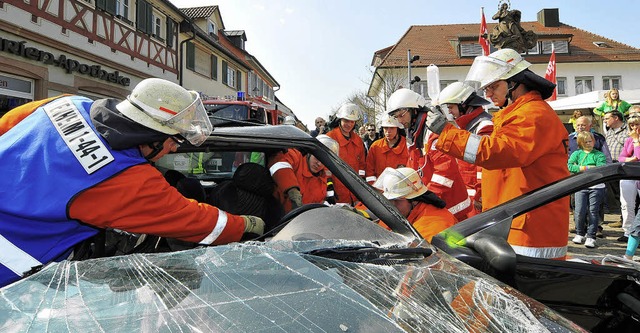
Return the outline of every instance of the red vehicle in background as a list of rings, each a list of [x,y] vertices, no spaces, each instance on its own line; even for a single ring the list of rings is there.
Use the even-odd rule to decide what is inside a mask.
[[[244,99],[244,92],[239,92],[236,98],[232,96],[220,97],[213,97],[203,96],[203,104],[209,115],[210,120],[214,126],[236,126],[240,123],[268,124],[273,125],[281,124],[284,118],[284,114],[278,110],[276,104],[262,98],[254,98]]]

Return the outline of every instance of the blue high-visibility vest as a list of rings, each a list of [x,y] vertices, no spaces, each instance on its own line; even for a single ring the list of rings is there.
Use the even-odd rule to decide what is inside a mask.
[[[96,234],[98,229],[69,218],[68,211],[71,200],[80,193],[132,166],[147,162],[136,147],[120,151],[111,149],[107,143],[96,131],[89,116],[92,100],[75,96],[56,99],[42,106],[0,137],[0,237],[0,288],[19,279],[33,268],[55,261],[66,259],[76,244]]]

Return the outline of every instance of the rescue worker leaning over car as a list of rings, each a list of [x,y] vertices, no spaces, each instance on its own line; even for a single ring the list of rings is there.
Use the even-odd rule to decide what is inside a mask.
[[[141,81],[124,101],[101,99],[94,101],[84,97],[67,95],[29,103],[15,108],[0,119],[0,167],[4,174],[0,179],[0,253],[0,287],[11,283],[51,262],[69,259],[75,245],[97,234],[100,228],[112,228],[134,233],[145,233],[208,245],[224,244],[240,240],[244,233],[263,234],[264,222],[258,217],[231,215],[212,206],[184,198],[151,163],[170,152],[174,152],[184,139],[197,146],[203,143],[213,129],[198,94],[166,80],[152,78]]]
[[[439,137],[424,126],[428,111],[426,98],[409,89],[401,88],[394,92],[388,99],[387,108],[388,115],[398,120],[407,131],[406,139],[409,157],[407,161],[406,166],[416,170],[429,190],[433,192],[446,202],[446,208],[460,220],[464,220],[472,209],[465,185],[458,169],[456,159],[435,149],[435,143]]]
[[[445,202],[427,188],[422,182],[419,175],[414,169],[405,167],[397,168],[387,167],[381,174],[373,185],[377,189],[381,190],[383,195],[393,203],[401,214],[410,222],[423,238],[430,242],[433,236],[446,229],[458,222],[454,215],[445,208]]]
[[[425,124],[440,136],[436,148],[451,155],[482,167],[482,197],[483,211],[542,186],[569,176],[566,164],[566,152],[567,132],[554,110],[543,100],[551,96],[556,85],[528,70],[530,63],[523,59],[519,53],[510,49],[501,49],[487,56],[476,57],[465,80],[469,83],[477,82],[492,102],[501,109],[493,117],[494,129],[490,136],[481,136],[447,123],[445,116],[437,110],[430,111]],[[566,197],[517,217],[512,222],[508,240],[517,254],[542,258],[565,258],[567,251],[567,238],[569,227],[569,198]]]
[[[269,159],[268,167],[272,177],[276,184],[275,195],[280,201],[286,213],[305,204],[326,202],[328,193],[327,188],[328,178],[330,173],[318,159],[310,154],[303,155],[298,149],[289,149],[285,152],[280,152]],[[326,135],[322,134],[315,137],[338,156],[339,148],[338,142]]]
[[[326,134],[337,141],[340,147],[339,152],[339,157],[344,161],[361,177],[365,177],[366,160],[364,143],[355,130],[355,124],[360,118],[360,110],[355,104],[347,103],[341,106],[336,113],[337,126]],[[340,180],[334,179],[334,186],[336,197],[336,202],[341,203],[346,203],[353,206],[358,200]]]
[[[477,95],[472,87],[461,82],[454,82],[443,89],[438,96],[438,103],[442,108],[446,108],[453,117],[458,127],[465,129],[470,132],[481,136],[490,135],[493,130],[492,116],[484,110],[483,106],[491,103],[491,102]],[[462,160],[457,160],[458,168],[466,186],[469,197],[473,204],[473,209],[469,214],[470,217],[482,211],[481,188],[481,168],[475,165]]]

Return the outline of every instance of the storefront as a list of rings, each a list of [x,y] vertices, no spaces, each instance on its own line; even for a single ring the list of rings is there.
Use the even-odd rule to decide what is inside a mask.
[[[0,73],[0,117],[13,108],[20,105],[34,100],[34,81],[30,79],[17,76],[1,72]]]

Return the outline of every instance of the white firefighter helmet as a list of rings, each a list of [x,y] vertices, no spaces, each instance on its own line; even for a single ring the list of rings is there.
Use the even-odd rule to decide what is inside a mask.
[[[339,119],[345,119],[353,121],[358,121],[360,118],[360,111],[357,105],[356,105],[352,103],[345,103],[340,107],[336,113],[336,118]]]
[[[496,51],[487,56],[479,56],[475,58],[465,80],[469,84],[474,86],[475,90],[482,89],[496,81],[505,80],[526,69],[532,64],[525,60],[518,52],[512,49],[505,48]]]
[[[436,104],[440,105],[449,104],[463,104],[469,106],[478,106],[487,105],[491,103],[491,102],[479,96],[475,92],[474,88],[465,83],[459,82],[454,82],[443,89],[438,96],[438,100]]]
[[[409,89],[405,88],[401,88],[394,92],[389,98],[387,102],[386,112],[389,114],[400,109],[407,108],[419,108],[423,107],[427,105],[427,100],[421,95]]]
[[[295,121],[294,117],[290,116],[286,116],[284,120],[283,124],[288,125],[296,125],[296,121]]]
[[[339,145],[337,141],[327,135],[323,134],[321,134],[316,137],[317,141],[318,140],[327,147],[333,152],[337,155],[339,155]]]
[[[403,167],[397,169],[386,167],[373,185],[374,187],[383,191],[383,196],[390,200],[400,198],[413,199],[423,194],[427,191],[427,187],[422,182],[419,175],[413,168]]]
[[[386,117],[385,115],[381,121],[380,126],[381,127],[396,127],[400,129],[403,129],[404,127],[396,118],[388,115],[386,115]]]
[[[202,144],[211,133],[213,128],[198,93],[194,91],[189,91],[173,82],[156,78],[149,78],[142,81],[136,85],[129,96],[123,101],[116,105],[117,109],[128,118],[148,128],[170,135],[180,135],[196,146]]]

